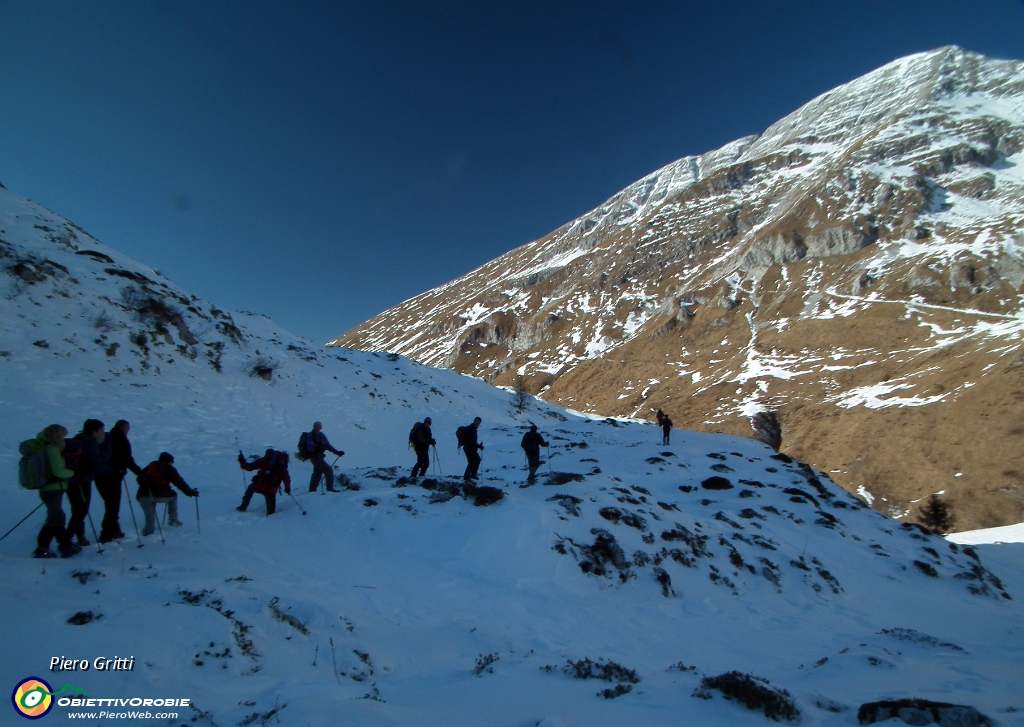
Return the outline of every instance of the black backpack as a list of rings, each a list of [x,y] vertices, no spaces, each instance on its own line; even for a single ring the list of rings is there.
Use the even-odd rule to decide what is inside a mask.
[[[298,444],[298,450],[296,453],[296,458],[300,461],[308,461],[309,455],[307,448],[307,432],[303,432],[300,437]]]
[[[412,428],[409,434],[409,443],[415,446],[418,443],[417,438],[417,434],[420,429],[424,424],[421,422],[417,422]]]

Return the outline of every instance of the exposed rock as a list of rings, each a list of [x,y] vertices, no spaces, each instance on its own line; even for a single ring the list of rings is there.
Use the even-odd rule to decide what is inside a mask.
[[[956,705],[920,699],[902,699],[867,703],[860,706],[858,713],[858,720],[861,725],[871,724],[896,718],[910,725],[920,726],[932,724],[937,724],[943,727],[977,727],[993,724],[989,718],[981,714],[973,707]]]

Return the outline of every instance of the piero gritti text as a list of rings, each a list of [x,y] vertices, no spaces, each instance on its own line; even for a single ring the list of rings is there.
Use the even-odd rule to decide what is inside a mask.
[[[63,656],[55,656],[50,659],[48,670],[61,672],[74,671],[88,671],[93,670],[101,672],[120,671],[134,671],[135,657],[120,657],[116,656],[112,658],[101,656],[95,658],[91,661],[87,659],[69,659]]]

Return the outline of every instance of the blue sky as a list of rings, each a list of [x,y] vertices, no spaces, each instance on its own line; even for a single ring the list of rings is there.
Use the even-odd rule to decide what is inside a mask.
[[[993,57],[1024,59],[1024,4],[1021,0],[833,2],[389,2],[176,0],[74,1],[0,0],[0,183],[81,225],[101,241],[158,268],[181,286],[220,305],[268,314],[287,328],[322,343],[397,303],[460,275],[581,215],[645,174],[686,155],[702,153],[763,129],[813,97],[901,56],[953,43]]]

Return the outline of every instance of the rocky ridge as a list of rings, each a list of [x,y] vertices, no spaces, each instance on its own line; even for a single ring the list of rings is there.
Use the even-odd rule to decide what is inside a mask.
[[[830,473],[837,482],[890,514],[912,518],[919,500],[941,490],[955,509],[961,529],[999,525],[1024,519],[1024,465],[1020,454],[1024,412],[1024,311],[1024,62],[991,60],[953,46],[903,58],[815,99],[757,136],[746,137],[699,157],[686,157],[640,180],[588,214],[457,279],[384,312],[328,344],[397,353],[509,386],[519,385],[551,402],[604,415],[647,418],[660,406],[682,427],[750,435],[749,417],[759,411],[777,411],[784,430],[783,450]]]

